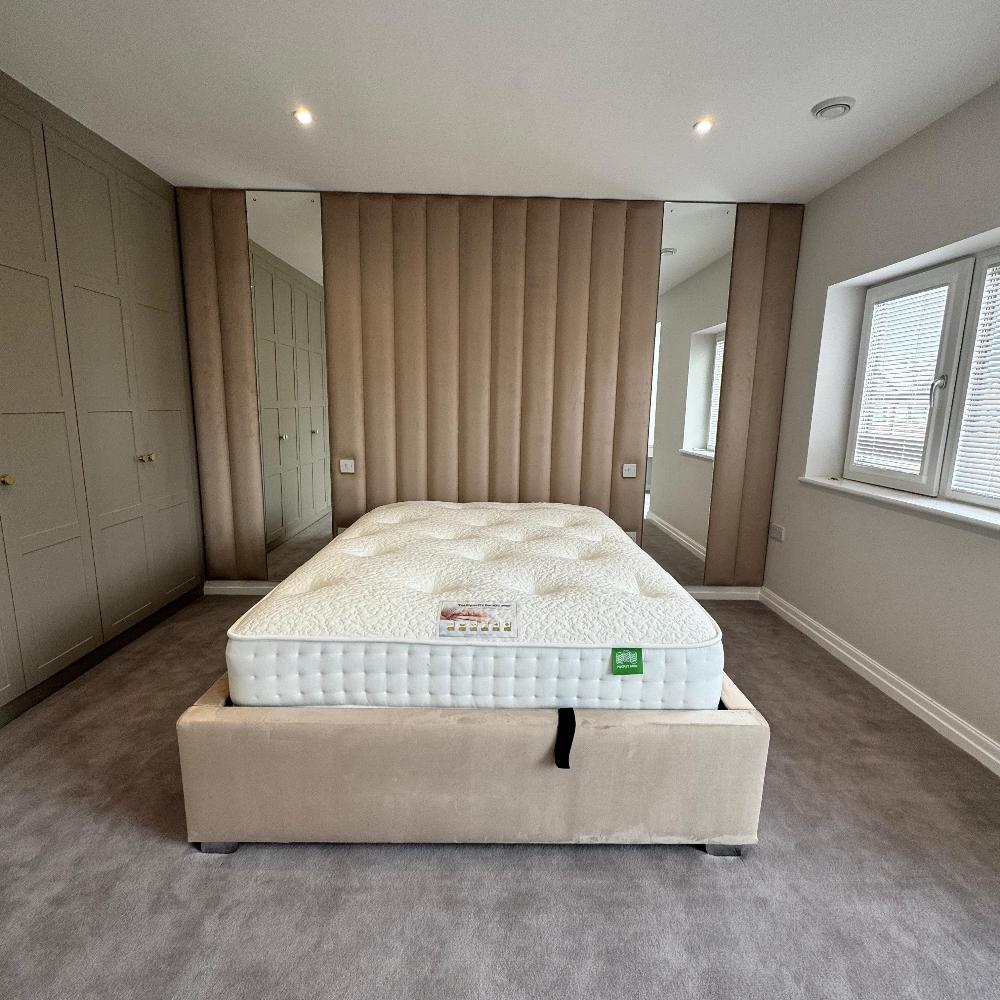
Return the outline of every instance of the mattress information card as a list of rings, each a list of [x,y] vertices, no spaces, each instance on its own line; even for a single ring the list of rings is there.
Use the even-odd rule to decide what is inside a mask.
[[[438,622],[438,635],[443,638],[468,638],[472,636],[497,639],[514,639],[518,638],[517,607],[515,603],[490,603],[478,604],[466,603],[452,604],[441,605]]]
[[[641,675],[643,671],[642,648],[612,648],[612,675]]]

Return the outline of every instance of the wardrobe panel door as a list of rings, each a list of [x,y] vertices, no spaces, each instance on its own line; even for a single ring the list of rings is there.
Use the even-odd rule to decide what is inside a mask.
[[[269,475],[265,475],[264,482],[265,528],[266,542],[269,543],[282,536],[283,531],[282,512],[282,479],[280,471]]]
[[[292,294],[292,285],[281,275],[275,272],[273,279],[274,332],[277,340],[281,343],[291,345],[294,341]]]
[[[297,346],[305,348],[309,346],[310,338],[309,316],[308,314],[309,306],[307,294],[303,289],[296,287],[293,291],[293,311],[294,339]]]
[[[286,533],[292,530],[297,526],[300,519],[300,496],[298,474],[298,468],[282,471],[281,478],[283,527]]]
[[[295,398],[299,403],[310,400],[310,362],[311,356],[309,351],[301,348],[295,348]]]
[[[9,582],[6,616],[13,609],[25,686],[33,686],[101,642],[95,573],[64,322],[41,125],[18,109],[0,100],[0,400],[0,473],[15,477],[12,485],[0,486],[0,516]],[[5,642],[14,634],[5,628]]]
[[[7,703],[25,690],[25,685],[9,578],[3,544],[2,532],[0,534],[0,706]],[[3,131],[3,122],[0,118],[0,136]]]
[[[141,418],[142,450],[148,456],[141,473],[154,603],[159,606],[197,585],[202,562],[188,354],[182,316],[182,303],[173,202],[124,176],[118,177],[126,290],[135,348],[135,367]]]
[[[78,481],[79,464],[75,428],[65,411],[40,414],[7,412],[0,415],[0,464],[15,477],[15,485],[0,487],[0,511],[26,681],[31,687],[101,642],[96,595],[96,585],[88,527],[81,500],[82,486]]]
[[[315,436],[312,432],[312,409],[307,406],[298,406],[297,411],[299,447],[298,459],[301,464],[307,464],[312,462],[314,458],[314,448]]]
[[[180,596],[193,588],[198,582],[201,572],[200,547],[197,504],[192,498],[175,503],[162,505],[146,517],[145,521],[153,563],[156,568],[156,581],[160,590],[159,601],[166,602]]]
[[[314,466],[312,462],[300,464],[299,469],[300,513],[300,519],[303,525],[311,524],[315,517],[316,511],[314,501]]]
[[[296,397],[294,351],[293,347],[279,343],[276,347],[278,402],[288,405],[294,404]]]
[[[142,437],[135,369],[134,347],[122,281],[121,244],[115,233],[117,187],[114,172],[108,164],[55,133],[48,140],[54,217],[60,252],[60,268],[86,483],[104,638],[116,635],[151,612],[153,603],[149,555],[142,519],[144,515],[140,459]]]

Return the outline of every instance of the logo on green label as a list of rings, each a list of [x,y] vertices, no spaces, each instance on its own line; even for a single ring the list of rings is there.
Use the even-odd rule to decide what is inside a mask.
[[[643,669],[642,648],[612,648],[612,675],[642,675]]]

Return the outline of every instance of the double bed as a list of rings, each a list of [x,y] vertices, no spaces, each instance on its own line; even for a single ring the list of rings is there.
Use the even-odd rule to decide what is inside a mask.
[[[367,513],[244,614],[228,631],[227,674],[178,723],[189,838],[212,851],[247,841],[679,842],[734,849],[755,842],[768,735],[766,723],[724,674],[722,635],[712,617],[607,516],[591,508],[557,504],[451,503],[420,501],[388,505]]]

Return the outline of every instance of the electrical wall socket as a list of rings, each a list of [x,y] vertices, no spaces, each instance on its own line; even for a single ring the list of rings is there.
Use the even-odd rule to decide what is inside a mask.
[[[623,478],[637,478],[637,465],[634,463],[625,463],[622,467],[622,474]]]
[[[626,531],[627,535],[633,542],[637,542],[637,531]]]
[[[783,542],[785,539],[785,527],[771,522],[769,526],[768,536],[772,539],[779,542]]]
[[[355,473],[355,463],[354,459],[339,459],[339,472],[343,474],[351,474]]]

